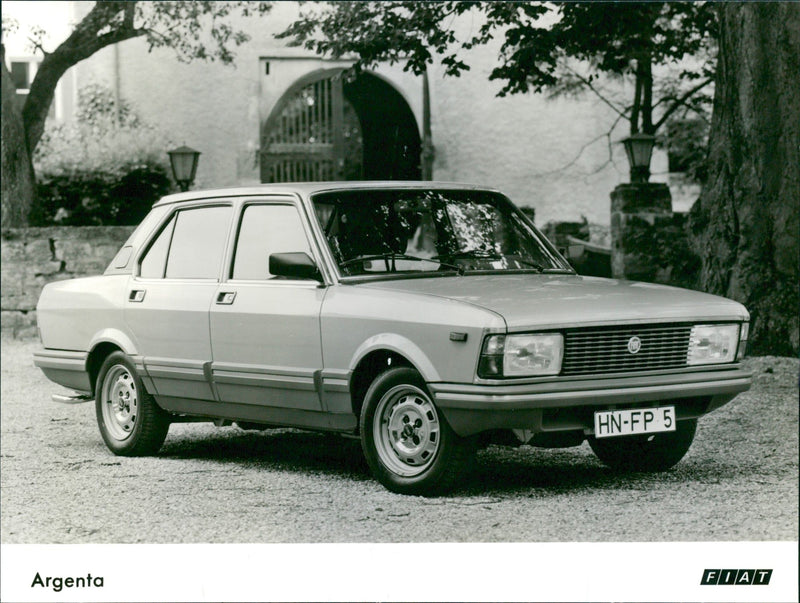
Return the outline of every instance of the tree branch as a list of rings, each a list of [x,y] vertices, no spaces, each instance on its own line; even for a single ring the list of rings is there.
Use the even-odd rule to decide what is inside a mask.
[[[591,91],[603,102],[613,110],[619,116],[627,119],[624,113],[608,99],[595,88],[589,80],[567,65],[565,65],[565,68],[572,73]]]
[[[660,119],[655,124],[654,129],[656,130],[662,126],[677,109],[686,104],[687,100],[695,94],[701,89],[713,81],[713,77],[709,77],[698,84],[686,92],[669,107],[667,109]]]
[[[705,115],[702,111],[695,107],[687,104],[686,107],[686,112],[684,115],[684,119],[690,111],[694,113],[700,120],[709,125],[711,124],[711,122],[706,114]]]
[[[652,113],[653,109],[652,104],[652,92],[653,84],[651,56],[648,52],[643,61],[643,85],[642,108],[642,131],[646,134],[653,134],[657,128],[653,128]]]
[[[43,56],[47,57],[50,53],[44,49],[41,42],[32,37],[28,37],[28,40],[32,47],[34,51],[38,51],[42,53]]]
[[[135,15],[136,3],[131,1],[130,3],[126,4],[123,10],[124,10],[122,29],[130,30],[134,30],[134,19]]]
[[[597,136],[581,146],[578,152],[573,159],[564,165],[558,168],[544,172],[540,172],[535,175],[540,176],[549,175],[563,171],[575,165],[586,149],[598,141],[604,138],[608,140],[609,150],[609,159],[604,162],[600,167],[592,171],[590,175],[598,172],[612,161],[611,144],[611,134],[619,123],[623,118],[627,119],[624,114],[619,114],[614,121],[608,130]]]
[[[145,30],[135,29],[133,23],[136,2],[98,2],[76,27],[67,39],[63,42],[51,53],[45,56],[38,69],[22,111],[28,150],[32,155],[43,133],[47,114],[54,97],[56,85],[65,72],[75,64],[89,57],[102,48],[144,34]],[[119,26],[101,35],[97,34],[108,26],[109,18],[123,11],[123,20]]]
[[[634,100],[632,108],[630,123],[630,135],[636,134],[639,130],[639,119],[641,104],[643,81],[639,62],[637,59],[637,63],[635,75],[635,81]]]

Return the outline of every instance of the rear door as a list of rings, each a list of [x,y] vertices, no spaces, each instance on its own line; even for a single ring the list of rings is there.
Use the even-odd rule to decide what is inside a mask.
[[[221,401],[300,411],[323,411],[317,389],[317,372],[323,368],[320,335],[320,311],[326,289],[317,281],[277,277],[269,272],[269,255],[273,253],[304,252],[314,258],[307,227],[299,207],[289,198],[248,202],[243,206],[239,220],[229,268],[213,299],[210,314],[210,326],[213,354],[213,379]],[[285,414],[290,423],[292,413]]]
[[[134,270],[126,300],[124,316],[130,331],[134,336],[146,370],[159,396],[187,399],[214,400],[210,379],[211,348],[209,330],[209,309],[219,284],[233,210],[229,203],[175,208],[165,221],[152,240]]]

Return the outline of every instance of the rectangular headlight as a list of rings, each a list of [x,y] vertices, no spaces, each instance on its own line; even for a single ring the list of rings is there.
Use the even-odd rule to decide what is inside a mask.
[[[555,375],[560,372],[563,355],[563,334],[549,334],[497,335],[488,337],[484,343],[478,370],[479,376],[483,378]]]
[[[728,363],[734,361],[739,341],[739,324],[727,324],[725,325],[694,325],[691,331],[687,360],[689,366],[698,365]]]

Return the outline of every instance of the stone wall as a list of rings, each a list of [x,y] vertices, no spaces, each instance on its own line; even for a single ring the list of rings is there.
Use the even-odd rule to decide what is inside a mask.
[[[616,187],[611,194],[612,275],[616,278],[651,282],[655,282],[659,266],[660,250],[656,244],[658,233],[672,222],[671,194],[668,187],[664,184],[647,182],[622,184]]]
[[[1,240],[0,324],[3,334],[19,338],[36,336],[36,305],[43,286],[48,282],[101,274],[133,230],[133,226],[94,226],[90,227],[58,227],[3,230]]]
[[[699,288],[700,259],[692,247],[687,213],[673,212],[670,191],[663,183],[620,184],[611,194],[611,265],[613,278],[651,282],[695,289]]]

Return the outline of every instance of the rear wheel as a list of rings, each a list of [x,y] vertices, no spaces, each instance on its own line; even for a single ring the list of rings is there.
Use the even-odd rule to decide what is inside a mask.
[[[679,462],[685,455],[689,449],[696,433],[697,419],[677,421],[675,432],[670,432],[631,436],[623,436],[597,439],[593,437],[587,438],[593,451],[602,462],[616,470],[627,471],[655,472],[667,470]]]
[[[367,391],[360,421],[363,452],[373,474],[389,490],[405,494],[435,494],[449,489],[459,477],[474,451],[471,441],[457,436],[439,413],[419,373],[410,368],[398,367],[387,371],[378,376]]]
[[[109,449],[117,455],[126,456],[139,456],[155,454],[164,442],[169,428],[170,422],[168,414],[156,405],[154,398],[146,392],[131,360],[123,352],[115,352],[108,356],[101,367],[96,384],[96,415],[101,435]]]

